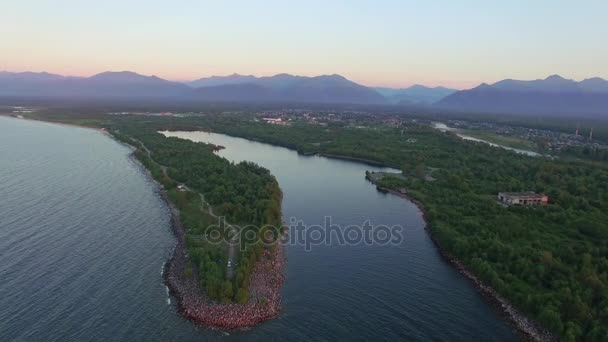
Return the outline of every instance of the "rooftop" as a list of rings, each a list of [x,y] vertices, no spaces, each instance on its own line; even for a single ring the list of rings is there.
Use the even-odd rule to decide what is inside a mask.
[[[540,196],[544,196],[543,194],[539,194],[534,192],[529,191],[527,192],[501,192],[500,194],[511,197],[521,197],[519,198],[526,197],[533,197],[535,198]]]

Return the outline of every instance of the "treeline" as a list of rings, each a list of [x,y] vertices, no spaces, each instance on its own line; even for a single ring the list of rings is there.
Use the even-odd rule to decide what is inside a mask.
[[[106,125],[116,138],[136,147],[135,155],[151,173],[153,177],[165,187],[171,200],[180,209],[180,218],[186,230],[186,245],[190,263],[186,271],[186,276],[198,278],[199,283],[211,299],[226,302],[248,303],[249,299],[249,279],[256,262],[261,256],[265,247],[257,238],[251,239],[238,256],[238,262],[232,279],[226,278],[227,256],[227,245],[209,243],[208,238],[211,227],[218,227],[218,219],[211,216],[198,192],[204,195],[205,201],[211,205],[216,215],[225,217],[229,223],[248,227],[258,234],[263,226],[277,227],[274,233],[278,234],[281,224],[281,203],[282,195],[276,179],[267,170],[252,163],[243,162],[235,164],[213,153],[213,146],[175,138],[167,138],[156,132],[157,126],[119,118]],[[179,191],[176,186],[181,183],[197,192]]]

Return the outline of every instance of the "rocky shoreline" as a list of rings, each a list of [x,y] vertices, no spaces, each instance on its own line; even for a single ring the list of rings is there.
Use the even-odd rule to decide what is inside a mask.
[[[188,261],[188,257],[185,243],[185,228],[179,218],[179,211],[170,200],[166,191],[152,176],[148,170],[131,154],[132,159],[139,164],[142,169],[155,184],[160,197],[169,209],[171,221],[171,229],[177,240],[170,259],[166,262],[163,271],[163,279],[169,290],[170,295],[176,299],[179,313],[185,318],[206,328],[220,330],[244,330],[255,326],[263,322],[277,317],[281,310],[281,298],[280,291],[284,282],[284,277],[283,273],[286,259],[283,244],[277,244],[272,253],[265,251],[262,257],[256,264],[250,279],[250,288],[251,298],[248,304],[224,304],[211,301],[201,290],[196,275],[186,278],[185,269]]]
[[[161,195],[167,204],[171,212],[171,226],[178,241],[171,258],[165,267],[164,277],[171,294],[177,299],[179,312],[186,318],[206,327],[214,329],[246,329],[278,316],[281,309],[280,290],[284,282],[284,278],[282,272],[284,264],[284,249],[282,245],[278,245],[274,253],[265,252],[261,260],[257,262],[251,277],[252,298],[248,304],[222,304],[212,302],[204,296],[195,277],[186,277],[184,272],[187,262],[184,228],[179,219],[179,213],[162,190]],[[264,274],[268,276],[260,280],[258,274]]]
[[[415,204],[422,213],[425,224],[425,229],[433,242],[444,259],[471,281],[476,288],[507,320],[512,326],[516,328],[522,340],[526,341],[549,342],[559,341],[560,340],[537,323],[528,318],[505,299],[501,296],[491,287],[485,284],[476,276],[460,261],[444,249],[433,234],[429,222],[428,215],[421,202],[406,193],[386,188],[379,187],[370,177],[366,176],[366,179],[376,186],[378,190],[384,193],[390,193],[410,201]]]

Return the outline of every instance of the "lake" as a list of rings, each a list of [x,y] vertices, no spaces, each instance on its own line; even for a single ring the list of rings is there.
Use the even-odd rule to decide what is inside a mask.
[[[425,232],[421,213],[412,203],[397,197],[380,193],[364,177],[364,171],[380,169],[356,163],[317,157],[305,157],[289,150],[221,135],[202,133],[183,133],[184,137],[212,142],[227,147],[219,153],[231,160],[251,160],[269,168],[276,176],[284,192],[284,219],[294,217],[308,224],[321,223],[325,216],[331,216],[334,224],[348,225],[370,220],[373,224],[400,225],[404,227],[404,241],[397,245],[318,245],[307,251],[302,245],[287,246],[286,282],[283,291],[283,315],[250,331],[238,332],[208,331],[182,319],[162,280],[161,269],[171,254],[175,239],[170,230],[168,210],[160,198],[156,186],[130,156],[131,150],[97,131],[53,124],[0,117],[0,298],[0,341],[126,341],[289,340],[459,340],[512,341],[518,337],[465,278],[444,262]]]

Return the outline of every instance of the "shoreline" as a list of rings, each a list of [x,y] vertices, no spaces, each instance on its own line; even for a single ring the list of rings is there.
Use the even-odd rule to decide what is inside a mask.
[[[11,113],[0,113],[0,116],[14,119],[19,120],[23,120],[35,122],[44,123],[68,127],[84,129],[92,130],[103,134],[111,137],[115,140],[109,132],[104,128],[100,128],[75,124],[58,121],[48,121],[36,118],[24,116],[19,117],[14,115]]]
[[[459,260],[444,249],[434,235],[430,224],[426,210],[421,202],[408,194],[387,188],[380,187],[371,178],[366,175],[366,179],[371,183],[376,185],[377,190],[383,193],[389,193],[410,201],[420,210],[425,224],[424,229],[442,257],[447,262],[461,274],[465,276],[482,296],[506,319],[508,323],[516,329],[522,340],[527,341],[550,342],[558,341],[559,339],[535,322],[530,319],[497,293],[492,287],[485,284]]]
[[[371,166],[386,168],[393,168],[391,167],[386,165],[380,162],[379,162],[372,160],[362,158],[345,156],[333,154],[323,153],[314,153],[317,155],[328,158],[340,160],[344,160],[356,162],[364,164]]]
[[[179,217],[179,210],[169,199],[166,189],[157,181],[153,178],[150,172],[132,152],[129,157],[141,167],[145,174],[154,184],[156,191],[168,210],[170,217],[170,228],[177,241],[172,251],[171,257],[164,263],[162,275],[164,283],[169,290],[169,294],[176,299],[178,313],[184,318],[191,321],[197,325],[214,330],[246,330],[271,319],[277,318],[281,311],[281,290],[285,280],[284,269],[286,258],[283,244],[277,244],[273,253],[265,251],[261,260],[258,260],[250,277],[250,290],[252,298],[247,304],[223,304],[210,301],[202,291],[198,282],[196,273],[191,277],[186,277],[184,272],[188,261],[187,250],[185,244],[185,229]],[[108,133],[109,137],[118,142],[129,146],[135,152],[136,147],[116,139],[112,134]],[[254,296],[255,292],[265,298],[263,302],[254,302]],[[274,271],[260,279],[259,275],[270,269]],[[256,291],[252,291],[253,285],[258,285]]]
[[[171,230],[177,241],[174,247],[170,258],[164,263],[162,272],[163,282],[169,290],[169,294],[176,299],[178,313],[184,318],[200,326],[214,330],[246,330],[274,318],[278,317],[281,311],[281,290],[285,280],[284,271],[286,258],[283,244],[278,244],[272,253],[264,251],[262,258],[258,260],[250,277],[250,284],[251,300],[246,304],[223,304],[210,301],[202,291],[195,275],[187,279],[184,272],[188,259],[185,243],[185,229],[179,217],[179,210],[171,201],[164,186],[155,179],[150,172],[139,160],[134,153],[138,148],[115,137],[112,133],[105,129],[55,121],[48,121],[27,117],[19,118],[9,114],[0,113],[1,116],[19,120],[25,120],[69,127],[89,129],[103,134],[116,142],[129,148],[131,152],[128,157],[140,167],[146,177],[154,184],[155,190],[169,211]],[[254,296],[260,297],[258,302],[254,302]],[[266,272],[265,278],[258,275]]]
[[[170,294],[177,300],[178,312],[185,318],[210,329],[243,330],[253,327],[263,322],[277,317],[280,313],[281,309],[280,290],[284,282],[283,268],[284,264],[284,245],[278,245],[274,253],[265,253],[264,260],[259,260],[256,264],[255,269],[251,276],[252,284],[261,269],[272,265],[279,265],[280,273],[276,274],[270,300],[266,306],[255,302],[251,298],[248,304],[229,304],[213,303],[200,291],[200,287],[195,277],[187,278],[184,273],[187,262],[184,227],[179,218],[179,211],[169,199],[165,190],[158,184],[159,195],[169,210],[171,221],[171,229],[177,240],[171,257],[165,264],[163,274],[164,282],[168,286]]]

